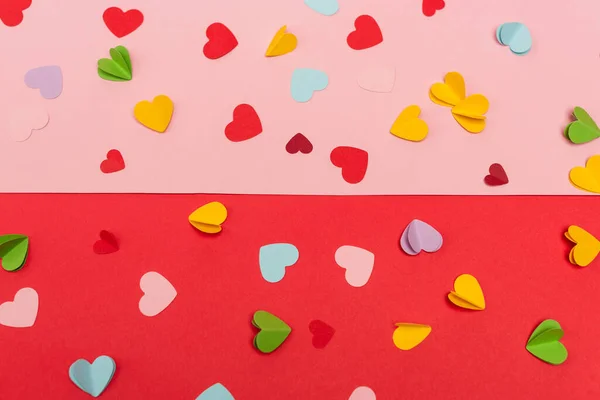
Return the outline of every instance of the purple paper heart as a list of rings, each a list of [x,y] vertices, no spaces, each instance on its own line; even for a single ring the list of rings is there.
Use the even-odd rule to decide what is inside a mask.
[[[63,83],[63,78],[61,68],[58,66],[45,66],[41,67],[35,68],[26,73],[24,80],[26,85],[30,88],[39,90],[43,98],[48,99],[53,99],[58,97],[62,93]]]
[[[442,247],[443,241],[442,235],[434,228],[430,225],[420,220],[415,219],[407,226],[402,235],[400,241],[400,245],[404,252],[410,255],[416,255],[422,251],[422,250],[430,253],[438,251]]]

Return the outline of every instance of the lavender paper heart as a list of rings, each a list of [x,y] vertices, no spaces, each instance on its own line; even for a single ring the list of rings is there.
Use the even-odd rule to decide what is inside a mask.
[[[61,68],[58,66],[45,66],[41,67],[35,68],[25,74],[24,83],[30,88],[35,89],[39,89],[41,96],[46,99],[53,99],[58,97],[62,93],[63,83],[63,78]]]
[[[442,247],[443,241],[442,235],[434,228],[430,225],[420,220],[415,219],[407,226],[402,235],[400,241],[400,245],[404,252],[410,255],[416,255],[422,251],[432,253],[437,251]]]

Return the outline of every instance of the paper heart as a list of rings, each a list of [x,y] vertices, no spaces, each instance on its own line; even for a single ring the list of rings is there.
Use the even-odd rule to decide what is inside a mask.
[[[105,174],[117,172],[122,170],[125,168],[125,164],[124,160],[120,151],[115,149],[112,149],[107,152],[106,159],[102,161],[100,165],[100,170]]]
[[[86,359],[79,359],[72,364],[69,369],[69,376],[72,382],[83,391],[94,397],[98,397],[106,388],[113,378],[116,368],[116,363],[111,357],[103,355],[96,358],[91,365]]]
[[[312,152],[313,146],[311,142],[301,133],[298,133],[290,139],[286,145],[286,151],[290,154],[295,154],[299,152],[304,154],[308,154]]]
[[[235,400],[232,394],[220,383],[216,383],[202,392],[195,400]]]
[[[305,5],[306,5],[314,11],[323,15],[328,16],[334,15],[339,9],[338,0],[304,0]]]
[[[314,320],[309,323],[309,331],[313,334],[312,343],[315,348],[321,349],[325,347],[330,341],[335,333],[335,329],[326,323],[320,320]]]
[[[203,52],[206,57],[210,59],[217,59],[224,56],[233,50],[238,45],[238,41],[232,32],[223,24],[218,22],[210,25],[206,31],[206,37],[208,38],[208,42],[203,46]]]
[[[140,10],[134,9],[129,10],[126,12],[117,7],[110,7],[103,12],[103,19],[107,27],[116,37],[121,38],[135,31],[143,23],[144,17]]]
[[[354,287],[363,287],[368,281],[372,273],[374,266],[374,254],[367,250],[362,248],[348,245],[344,245],[337,249],[335,255],[335,261],[340,267],[346,270],[345,275],[346,282]]]
[[[421,141],[428,135],[428,127],[425,121],[419,119],[420,112],[420,107],[416,105],[412,105],[407,107],[402,111],[393,124],[389,132],[395,136],[407,140],[416,142]]]
[[[98,75],[103,79],[111,81],[128,81],[132,79],[132,66],[129,51],[123,46],[118,46],[115,48],[111,48],[109,52],[111,59],[103,58],[98,61]]]
[[[587,143],[600,137],[600,129],[590,115],[581,107],[575,107],[573,111],[573,115],[576,120],[567,125],[564,132],[565,136],[573,143],[578,144]]]
[[[395,346],[401,350],[410,350],[417,346],[428,337],[432,330],[431,326],[411,323],[397,323],[392,338]]]
[[[22,288],[16,293],[12,302],[8,301],[0,304],[0,324],[8,327],[21,328],[31,327],[34,325],[38,311],[39,300],[37,292],[31,288]]]
[[[46,110],[39,104],[21,104],[14,107],[11,111],[8,117],[8,123],[6,128],[11,139],[18,142],[22,142],[28,140],[35,131],[45,128],[49,122],[49,116]]]
[[[357,80],[358,85],[365,90],[378,93],[388,93],[392,91],[395,84],[396,75],[396,71],[394,67],[369,67],[361,72]]]
[[[58,97],[62,93],[63,85],[63,77],[61,69],[59,66],[45,66],[31,69],[25,74],[24,81],[29,88],[38,89],[42,97],[46,99],[53,99]]]
[[[444,0],[423,0],[422,7],[422,11],[425,16],[430,17],[434,15],[435,15],[436,11],[441,10],[445,7],[445,3]]]
[[[274,283],[281,281],[284,277],[286,268],[295,264],[299,258],[299,251],[295,245],[287,243],[276,243],[262,246],[259,251],[259,264],[261,273],[263,277],[267,282]]]
[[[119,245],[117,240],[114,234],[105,230],[101,230],[99,234],[100,239],[94,243],[93,247],[93,251],[97,254],[101,255],[104,254],[108,254],[116,252],[119,250]]]
[[[270,44],[265,54],[268,57],[273,57],[283,55],[292,52],[296,48],[297,44],[297,40],[296,36],[290,33],[286,33],[287,26],[283,26],[275,35]]]
[[[19,270],[24,266],[28,253],[29,239],[26,235],[16,234],[0,235],[0,257],[2,260],[2,268],[7,271],[12,272]]]
[[[29,8],[32,4],[32,0],[10,0],[8,1],[0,1],[0,19],[5,25],[9,27],[13,27],[18,25],[22,22],[23,18],[23,11]]]
[[[167,279],[157,272],[151,271],[143,275],[140,281],[140,288],[144,293],[139,302],[139,308],[141,313],[146,316],[152,317],[157,315],[168,307],[175,298],[177,294],[177,292],[171,283]]]
[[[431,86],[429,94],[430,99],[436,104],[448,107],[452,107],[456,105],[461,101],[466,98],[466,87],[464,79],[460,73],[456,72],[449,72],[444,77],[444,83],[435,83]]]
[[[526,348],[532,355],[545,362],[555,365],[559,365],[565,362],[568,356],[567,348],[559,341],[564,336],[564,332],[559,323],[554,320],[548,319],[539,324],[538,326],[531,335],[527,343]]]
[[[313,96],[314,92],[324,90],[328,85],[329,80],[327,74],[324,72],[319,70],[306,68],[298,68],[293,71],[291,82],[291,94],[293,99],[298,102],[308,102]]]
[[[287,338],[291,332],[291,327],[279,318],[268,312],[260,310],[254,313],[252,324],[259,330],[254,339],[254,347],[263,353],[270,353],[277,349]]]
[[[262,126],[261,121],[256,111],[251,105],[245,104],[240,104],[233,110],[233,120],[225,127],[225,135],[230,141],[239,142],[253,138],[262,133]]]
[[[174,105],[171,99],[165,95],[159,95],[154,98],[152,102],[144,100],[137,103],[134,109],[134,116],[140,123],[150,129],[163,134],[166,130],[171,120],[174,109]]]
[[[333,149],[330,155],[330,159],[333,165],[342,169],[342,178],[348,183],[355,184],[360,182],[364,179],[368,165],[368,154],[366,151],[353,147],[345,146],[341,146]]]
[[[576,187],[580,189],[594,193],[600,193],[600,155],[594,155],[587,160],[585,167],[575,167],[571,169],[569,174],[570,182]]]
[[[205,204],[197,209],[189,215],[188,219],[191,225],[202,232],[210,234],[214,234],[220,232],[222,229],[221,225],[224,223],[227,217],[227,209],[221,202],[212,202]]]
[[[597,257],[600,252],[600,241],[582,228],[578,226],[571,225],[565,233],[566,238],[575,244],[571,250],[569,255],[569,259],[572,264],[582,267],[586,267]]]
[[[504,23],[497,28],[496,37],[499,43],[509,47],[512,52],[517,55],[524,55],[528,53],[532,46],[532,39],[530,31],[524,24],[516,22],[511,22],[509,23]]]
[[[383,36],[380,27],[374,18],[368,15],[362,15],[357,17],[354,23],[355,30],[348,35],[347,42],[350,47],[355,50],[363,50],[375,46],[383,41]]]
[[[484,181],[487,185],[492,186],[498,186],[507,184],[509,181],[508,177],[502,165],[497,163],[495,163],[490,165],[489,170],[489,175],[485,176]]]
[[[422,251],[430,253],[437,252],[442,247],[443,241],[443,237],[437,230],[427,223],[417,219],[408,224],[400,238],[400,245],[404,252],[409,255],[416,255]]]
[[[368,387],[364,386],[360,386],[362,387],[358,387],[353,391],[348,400],[376,400],[376,396],[373,390]]]
[[[483,293],[478,281],[474,276],[467,274],[463,274],[456,278],[454,285],[454,291],[450,292],[448,295],[449,300],[454,304],[459,307],[472,310],[485,310],[485,301]]]

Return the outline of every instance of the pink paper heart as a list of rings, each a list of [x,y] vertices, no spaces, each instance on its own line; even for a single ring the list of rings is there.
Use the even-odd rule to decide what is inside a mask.
[[[374,268],[374,254],[362,248],[348,245],[345,245],[338,248],[335,254],[335,260],[338,265],[343,268],[346,269],[345,276],[346,281],[353,287],[363,287],[368,281]]]
[[[34,130],[39,130],[44,128],[49,122],[49,116],[45,109],[42,106],[33,104],[28,104],[13,108],[9,116],[7,130],[12,140],[20,142],[25,141],[30,138]]]
[[[365,90],[380,93],[388,93],[392,91],[395,85],[396,73],[395,67],[377,66],[367,68],[360,73],[357,80],[359,86]]]
[[[171,283],[167,279],[157,272],[151,271],[143,275],[140,281],[140,287],[144,294],[139,302],[139,309],[143,315],[152,317],[157,315],[169,306],[171,302],[175,299],[177,292]]]
[[[0,325],[17,328],[23,328],[33,326],[37,316],[39,300],[37,292],[31,288],[22,288],[16,293],[13,302],[10,301],[0,304]]]
[[[352,393],[349,399],[350,400],[376,400],[376,396],[373,390],[368,387],[364,386],[360,386],[362,387],[357,387]]]

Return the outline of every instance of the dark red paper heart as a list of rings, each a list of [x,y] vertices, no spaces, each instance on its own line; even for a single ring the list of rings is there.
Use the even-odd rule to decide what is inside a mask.
[[[203,52],[206,57],[210,59],[217,59],[229,53],[238,45],[238,41],[232,32],[223,24],[218,22],[210,25],[206,30],[206,34],[208,41],[203,48]]]
[[[113,149],[107,153],[107,158],[101,163],[100,168],[103,173],[111,173],[119,171],[124,169],[125,165],[124,160],[119,150]]]
[[[140,10],[134,9],[128,10],[127,12],[123,12],[119,7],[109,7],[103,14],[103,19],[107,27],[116,37],[121,38],[135,31],[143,23],[144,17]]]
[[[489,175],[485,176],[484,181],[487,185],[492,186],[498,186],[507,184],[509,181],[508,177],[503,167],[499,163],[495,163],[489,166]]]
[[[313,146],[311,142],[301,133],[298,133],[290,139],[286,145],[286,151],[290,154],[295,154],[299,152],[304,154],[308,154],[312,152]]]
[[[254,108],[247,104],[240,104],[233,110],[233,120],[225,127],[225,135],[230,141],[237,142],[248,140],[258,135],[262,132],[262,125],[259,117]]]
[[[372,47],[382,42],[383,38],[381,30],[374,18],[368,15],[362,15],[356,18],[354,25],[356,29],[348,35],[347,42],[350,47],[355,50],[360,50]]]
[[[313,334],[312,343],[315,348],[321,349],[325,347],[330,341],[335,333],[335,329],[326,323],[320,320],[314,320],[309,323],[309,331]]]
[[[330,159],[333,164],[334,165],[342,169],[342,176],[345,181],[352,184],[358,183],[362,181],[366,173],[368,164],[368,153],[365,151],[357,148],[346,146],[335,147],[330,154]]]
[[[29,8],[32,4],[32,0],[0,0],[0,19],[6,26],[13,27],[19,25],[23,20],[23,11]]]
[[[93,246],[93,251],[97,254],[108,254],[116,252],[119,250],[118,242],[115,236],[111,233],[105,230],[101,230],[99,235],[101,240],[96,241]]]
[[[433,16],[436,12],[436,11],[441,10],[445,7],[445,1],[443,0],[423,0],[422,7],[422,11],[425,16],[429,17]]]

